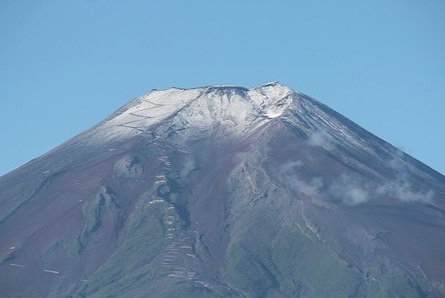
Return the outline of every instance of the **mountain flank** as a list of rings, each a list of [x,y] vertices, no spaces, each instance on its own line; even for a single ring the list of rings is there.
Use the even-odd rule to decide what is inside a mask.
[[[0,296],[5,297],[445,297],[445,177],[439,173],[367,131],[325,105],[278,83],[271,83],[251,89],[235,86],[213,86],[189,89],[154,90],[129,102],[108,118],[49,152],[0,178]]]

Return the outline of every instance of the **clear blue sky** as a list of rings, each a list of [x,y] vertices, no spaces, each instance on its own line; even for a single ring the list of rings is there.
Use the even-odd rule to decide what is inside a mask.
[[[375,134],[397,146],[440,172],[445,174],[445,0],[378,0],[368,1],[346,0],[327,1],[315,0],[263,1],[257,0],[41,0],[0,0],[0,176],[46,152],[103,119],[129,100],[154,88],[191,87],[214,84],[233,84],[252,87],[271,81],[279,81],[297,91],[305,93],[323,102]]]

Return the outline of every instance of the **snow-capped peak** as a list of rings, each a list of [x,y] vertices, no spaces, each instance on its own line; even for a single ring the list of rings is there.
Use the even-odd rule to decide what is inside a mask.
[[[239,134],[252,130],[273,119],[280,116],[291,105],[293,91],[287,87],[277,82],[273,82],[251,89],[235,86],[219,85],[190,89],[173,88],[165,90],[154,90],[132,101],[112,117],[104,122],[96,129],[92,131],[96,140],[125,139],[149,130],[155,125],[159,124],[168,119],[172,126],[201,131],[209,131],[215,124],[226,133]]]

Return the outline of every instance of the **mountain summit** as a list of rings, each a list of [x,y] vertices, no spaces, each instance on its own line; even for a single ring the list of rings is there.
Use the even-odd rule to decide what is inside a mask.
[[[221,129],[221,133],[240,136],[265,124],[272,119],[282,115],[296,97],[290,89],[278,83],[272,83],[250,90],[241,87],[219,86],[191,89],[180,89],[176,88],[160,91],[155,90],[143,96],[132,101],[94,131],[94,134],[100,142],[111,139],[125,139],[146,132],[148,128],[174,118],[170,126],[179,129],[187,129],[189,133],[215,132]]]
[[[254,297],[392,297],[445,297],[445,177],[386,142],[373,135],[323,104],[278,83],[271,83],[253,89],[231,86],[214,86],[190,89],[155,90],[131,101],[107,119],[49,152],[0,178],[0,297]]]

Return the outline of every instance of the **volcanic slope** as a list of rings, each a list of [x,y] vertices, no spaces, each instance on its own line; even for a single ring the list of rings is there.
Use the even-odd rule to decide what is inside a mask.
[[[191,89],[155,90],[128,103],[109,118],[44,155],[0,178],[0,297],[366,297],[445,297],[445,177],[360,127],[321,103],[305,95],[297,93],[277,82],[250,89],[231,86],[215,86]]]

